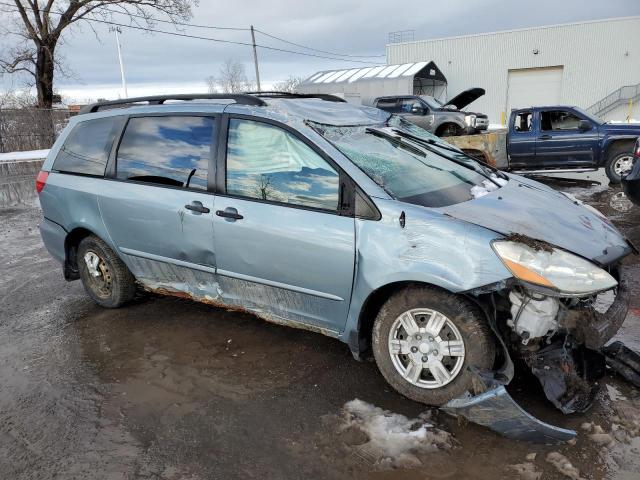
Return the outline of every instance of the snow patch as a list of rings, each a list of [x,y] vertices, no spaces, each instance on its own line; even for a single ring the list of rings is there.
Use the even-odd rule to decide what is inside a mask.
[[[565,456],[558,452],[551,452],[546,456],[546,461],[553,465],[556,469],[559,472],[565,476],[574,480],[585,480],[580,475],[579,471]]]
[[[16,152],[0,153],[0,161],[30,160],[35,159],[44,159],[48,154],[50,150],[46,149],[44,150],[37,150]]]
[[[477,185],[472,187],[470,192],[473,198],[479,198],[493,191],[497,190],[508,183],[508,180],[503,178],[498,177],[495,173],[490,174],[490,179],[483,180],[482,185]]]
[[[416,466],[422,464],[418,455],[431,452],[440,449],[448,449],[453,446],[454,440],[450,433],[436,428],[427,421],[427,416],[422,416],[418,419],[409,419],[403,415],[384,410],[361,400],[357,399],[345,403],[343,411],[344,419],[342,430],[357,428],[367,436],[368,442],[358,447],[375,456],[374,465],[388,467]]]

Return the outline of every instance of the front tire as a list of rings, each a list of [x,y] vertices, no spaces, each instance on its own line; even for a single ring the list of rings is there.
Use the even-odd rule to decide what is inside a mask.
[[[491,332],[483,316],[477,307],[462,297],[429,287],[410,287],[394,293],[382,307],[374,323],[372,338],[372,347],[378,368],[389,384],[398,392],[411,399],[428,405],[441,406],[468,391],[474,393],[472,369],[487,370],[492,368],[495,356],[495,346]]]
[[[77,250],[77,263],[81,279],[84,287],[89,296],[99,305],[106,308],[118,308],[134,298],[136,293],[136,286],[134,277],[127,267],[106,243],[96,236],[91,235],[81,240]]]
[[[615,184],[619,184],[623,176],[630,172],[633,165],[633,147],[631,144],[627,145],[623,144],[621,146],[613,147],[605,167],[605,171],[611,183]]]
[[[459,136],[463,134],[463,129],[457,125],[452,123],[448,123],[441,126],[437,129],[436,136],[444,138],[448,137]]]

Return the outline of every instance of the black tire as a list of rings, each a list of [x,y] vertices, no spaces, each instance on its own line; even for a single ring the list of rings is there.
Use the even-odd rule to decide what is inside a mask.
[[[435,288],[427,287],[409,287],[393,294],[385,303],[380,310],[375,321],[372,334],[372,346],[376,362],[380,371],[389,384],[401,394],[415,401],[434,406],[440,406],[468,391],[475,393],[473,376],[470,367],[482,370],[492,369],[495,357],[495,345],[493,335],[483,315],[476,306],[464,298]],[[443,386],[435,388],[425,388],[411,383],[401,375],[394,364],[388,345],[389,336],[394,323],[399,316],[405,312],[419,308],[426,308],[442,313],[456,326],[464,344],[464,360],[459,371],[450,382]]]
[[[106,308],[118,308],[133,299],[136,294],[136,287],[135,278],[128,268],[106,243],[96,236],[90,235],[81,240],[77,250],[77,265],[84,288],[90,297],[99,305]],[[100,275],[93,276],[85,259],[86,254],[95,254],[99,260],[96,270]]]
[[[453,123],[446,123],[437,128],[436,135],[443,138],[462,135],[463,130],[459,126]]]
[[[621,183],[621,176],[615,170],[616,163],[621,159],[625,157],[629,157],[633,158],[633,143],[621,143],[617,145],[614,145],[609,149],[607,162],[605,166],[605,171],[607,176],[612,184],[617,184]]]

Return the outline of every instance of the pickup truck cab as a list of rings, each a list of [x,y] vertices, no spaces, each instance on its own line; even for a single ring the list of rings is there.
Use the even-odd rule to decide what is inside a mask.
[[[481,113],[460,110],[484,94],[486,90],[479,88],[474,88],[463,91],[444,104],[432,96],[422,95],[385,96],[374,99],[372,106],[403,117],[422,128],[440,137],[448,137],[475,133],[487,129],[489,124],[488,117]]]
[[[607,123],[576,106],[547,106],[518,109],[511,112],[508,128],[507,138],[508,170],[537,170],[593,168],[605,168],[607,175],[612,183],[620,183],[621,177],[631,169],[633,156],[633,148],[636,138],[640,137],[640,125]]]

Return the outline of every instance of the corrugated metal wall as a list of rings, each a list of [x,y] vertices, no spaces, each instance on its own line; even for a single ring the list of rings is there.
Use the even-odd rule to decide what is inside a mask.
[[[448,92],[449,98],[468,87],[481,87],[486,89],[486,95],[472,104],[468,109],[489,114],[491,122],[498,123],[506,109],[508,70],[512,69],[563,66],[562,102],[586,108],[621,86],[640,83],[640,17],[623,18],[573,24],[544,27],[442,39],[419,41],[387,45],[387,62],[391,64],[427,60],[433,60],[448,79]]]

